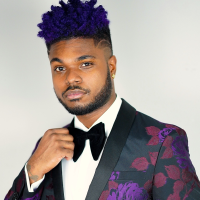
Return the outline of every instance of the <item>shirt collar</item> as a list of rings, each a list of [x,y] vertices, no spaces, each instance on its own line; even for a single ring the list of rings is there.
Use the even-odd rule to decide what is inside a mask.
[[[116,99],[106,112],[96,121],[94,123],[90,128],[90,129],[86,128],[79,120],[75,115],[74,120],[74,127],[82,130],[86,132],[88,131],[95,125],[101,122],[104,123],[105,127],[105,131],[106,137],[108,137],[110,133],[116,118],[118,113],[121,106],[122,101],[120,97],[117,95]]]

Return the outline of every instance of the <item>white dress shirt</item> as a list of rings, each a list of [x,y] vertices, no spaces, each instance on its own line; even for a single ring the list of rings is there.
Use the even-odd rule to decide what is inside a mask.
[[[62,165],[63,184],[65,200],[75,200],[79,199],[81,200],[85,199],[90,185],[91,183],[97,167],[99,163],[103,150],[102,151],[97,161],[93,159],[90,148],[89,140],[86,140],[85,145],[84,151],[75,163],[72,159],[68,161],[66,159],[62,159],[61,163]],[[93,126],[101,122],[105,124],[105,130],[106,138],[108,138],[120,108],[122,101],[118,95],[114,102],[106,112],[88,129],[80,122],[76,116],[74,118],[74,127],[82,130],[86,132],[90,130]],[[44,179],[44,178],[34,183],[30,186],[27,170],[25,164],[25,171],[26,175],[27,185],[29,192],[32,192],[36,190]]]

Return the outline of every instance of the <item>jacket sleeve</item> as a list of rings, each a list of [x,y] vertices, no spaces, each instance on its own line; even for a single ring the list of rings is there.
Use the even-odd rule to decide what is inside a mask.
[[[153,180],[153,186],[152,195],[154,200],[193,200],[200,199],[200,183],[197,176],[194,168],[190,159],[189,151],[188,146],[188,140],[185,131],[175,126],[169,125],[173,130],[164,140],[160,149],[159,154],[156,165]]]
[[[11,188],[5,197],[5,199],[3,200],[22,200],[20,199],[27,200],[35,199],[39,200],[43,190],[43,184],[42,182],[38,189],[34,192],[28,192],[28,190],[25,175],[24,166],[23,168],[19,174],[14,181],[13,184]]]
[[[22,200],[20,199],[26,200],[30,200],[35,199],[40,200],[41,195],[43,191],[45,181],[43,181],[40,185],[34,192],[30,192],[28,191],[26,179],[24,167],[23,168],[19,174],[14,181],[12,186],[11,188],[5,197],[5,199],[3,200]],[[38,145],[41,139],[41,137],[36,144],[36,145],[32,154],[34,153],[37,148]]]

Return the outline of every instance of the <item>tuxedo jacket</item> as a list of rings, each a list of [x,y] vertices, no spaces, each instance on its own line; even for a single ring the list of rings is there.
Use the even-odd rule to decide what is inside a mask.
[[[136,111],[132,106],[122,99],[122,104],[110,134],[107,140],[105,147],[86,196],[86,200],[146,200],[150,199],[157,200],[200,200],[200,184],[189,156],[188,143],[187,137],[185,131],[178,127],[173,125],[162,123],[146,115]],[[64,200],[64,195],[62,177],[62,169],[60,162],[56,167],[46,174],[44,180],[36,191],[32,193],[28,193],[24,167],[15,180],[12,187],[4,199],[7,200]]]

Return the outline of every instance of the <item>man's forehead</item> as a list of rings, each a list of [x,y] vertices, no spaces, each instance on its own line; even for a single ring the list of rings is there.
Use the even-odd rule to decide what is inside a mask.
[[[63,40],[52,45],[49,52],[49,57],[50,61],[55,58],[64,59],[82,60],[83,60],[82,57],[85,57],[85,59],[89,58],[96,59],[97,57],[102,58],[104,57],[104,53],[103,50],[94,45],[94,40],[92,39],[71,39],[69,40]]]
[[[50,61],[51,60],[56,57],[59,58],[65,58],[76,59],[76,61],[79,57],[87,55],[90,55],[90,58],[93,57],[93,59],[98,59],[96,58],[105,59],[106,57],[107,61],[110,57],[111,53],[110,47],[109,49],[107,41],[103,40],[99,41],[98,45],[97,43],[96,45],[94,39],[90,38],[74,38],[72,39],[66,40],[62,40],[51,45],[51,47],[49,53],[48,52]]]
[[[94,42],[94,40],[93,39],[89,39],[75,38],[77,39],[64,40],[57,42],[53,44],[52,45],[50,49],[50,53],[52,50],[52,52],[61,50],[62,52],[62,50],[75,49],[85,50],[90,49],[94,49],[96,48]]]

